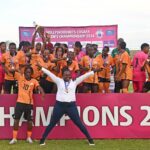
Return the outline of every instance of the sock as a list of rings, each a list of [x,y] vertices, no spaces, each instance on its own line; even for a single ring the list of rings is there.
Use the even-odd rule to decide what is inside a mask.
[[[128,93],[128,89],[127,88],[123,88],[122,91],[122,93]]]
[[[32,134],[32,131],[27,131],[27,138],[30,138]]]
[[[18,130],[13,130],[13,139],[17,139]]]

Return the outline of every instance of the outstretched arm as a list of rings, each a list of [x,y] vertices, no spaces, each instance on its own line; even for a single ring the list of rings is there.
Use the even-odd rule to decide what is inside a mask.
[[[47,75],[57,84],[60,82],[60,78],[59,78],[48,70],[42,67],[42,69],[41,70]]]
[[[83,75],[77,78],[76,77],[75,83],[76,81],[76,85],[80,84],[81,82],[87,78],[92,75],[94,75],[94,71],[89,71],[91,72],[86,73]]]
[[[55,75],[48,70],[41,66],[41,64],[37,62],[37,64],[36,64],[39,69],[40,70],[41,70],[47,75],[57,84],[59,84],[60,80],[60,78]]]
[[[52,73],[48,70],[42,67],[42,71],[47,75],[57,84],[59,83],[60,79],[61,78],[59,78]]]
[[[45,49],[46,45],[46,40],[44,36],[44,32],[42,33],[40,33],[40,37],[41,37],[43,43],[41,51],[43,53]]]
[[[33,35],[31,44],[34,49],[35,44],[35,40],[37,32],[36,30]]]

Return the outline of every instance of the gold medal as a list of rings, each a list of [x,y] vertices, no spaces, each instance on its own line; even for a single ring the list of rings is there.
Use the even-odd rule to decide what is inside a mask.
[[[10,68],[13,70],[16,68],[13,66]]]

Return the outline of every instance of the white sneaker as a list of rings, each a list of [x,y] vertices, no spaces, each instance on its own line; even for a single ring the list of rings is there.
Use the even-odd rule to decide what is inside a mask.
[[[42,138],[40,141],[40,146],[42,146],[46,145],[45,142],[44,138],[43,140]]]
[[[33,139],[32,141],[31,137],[28,137],[26,141],[31,144],[33,143]]]
[[[89,146],[95,146],[95,143],[89,143]]]
[[[12,139],[9,143],[9,144],[13,144],[17,143],[17,139]]]
[[[46,145],[45,141],[44,143],[41,143],[40,146],[45,146]]]
[[[89,146],[95,146],[95,144],[92,138],[91,140],[90,138],[89,142]]]

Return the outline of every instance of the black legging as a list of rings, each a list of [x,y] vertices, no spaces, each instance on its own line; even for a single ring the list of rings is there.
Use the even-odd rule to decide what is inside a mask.
[[[51,120],[49,124],[45,130],[44,134],[43,134],[42,138],[44,141],[53,128],[64,114],[67,114],[70,118],[79,128],[87,138],[89,141],[91,138],[91,137],[88,132],[86,128],[82,123],[79,116],[76,104],[74,103],[76,102],[69,102],[71,103],[66,102],[62,102],[56,101],[52,115],[52,116]]]
[[[122,88],[122,82],[120,81],[115,81],[115,86],[114,93],[120,93],[120,91]]]

